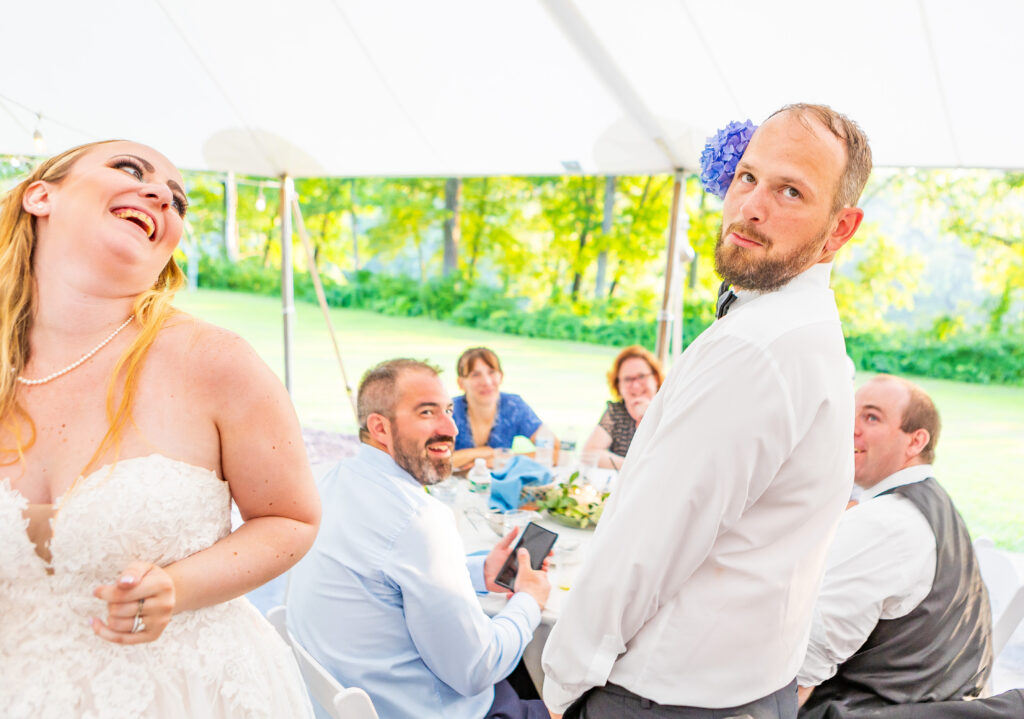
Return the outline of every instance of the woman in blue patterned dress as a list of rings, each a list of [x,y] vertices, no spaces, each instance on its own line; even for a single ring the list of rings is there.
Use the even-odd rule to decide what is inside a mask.
[[[503,376],[499,359],[493,351],[485,347],[476,347],[466,350],[457,362],[458,387],[466,394],[453,398],[453,418],[459,430],[453,456],[453,466],[457,468],[469,465],[477,458],[484,458],[492,467],[496,449],[510,449],[515,436],[519,435],[535,439],[543,424],[537,415],[519,395],[499,391]],[[554,447],[559,446],[554,438]]]

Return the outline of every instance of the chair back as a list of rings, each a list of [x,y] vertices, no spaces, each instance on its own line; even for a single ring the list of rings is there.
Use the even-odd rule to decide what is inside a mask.
[[[991,539],[981,537],[973,543],[982,577],[990,596],[993,622],[993,656],[998,657],[1024,617],[1024,580],[1016,564],[1007,553],[995,548]]]
[[[345,688],[294,639],[287,628],[287,607],[283,605],[271,609],[266,617],[293,651],[310,695],[327,713],[333,719],[379,719],[378,715],[365,691],[355,687]]]

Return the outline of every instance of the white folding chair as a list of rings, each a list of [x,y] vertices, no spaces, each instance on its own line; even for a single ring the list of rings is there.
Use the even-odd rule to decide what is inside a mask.
[[[379,719],[370,699],[366,692],[358,688],[345,688],[292,637],[286,626],[287,610],[283,605],[272,609],[267,613],[267,618],[291,648],[296,658],[311,697],[334,719]]]
[[[993,628],[993,647],[994,657],[998,657],[1006,646],[1024,617],[1024,586],[1020,586],[997,619],[994,619]]]
[[[993,660],[998,661],[999,657],[1024,617],[1024,582],[1015,563],[1006,553],[996,549],[990,538],[979,538],[973,543],[979,566],[980,573],[989,593],[993,625]],[[990,696],[993,688],[993,679],[990,678],[981,696]]]
[[[983,537],[972,542],[978,560],[980,573],[989,593],[994,625],[1005,611],[1023,583],[1015,562],[1005,553],[995,547],[991,539]]]

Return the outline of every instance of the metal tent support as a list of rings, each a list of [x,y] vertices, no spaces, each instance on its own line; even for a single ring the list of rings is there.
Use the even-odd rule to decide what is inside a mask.
[[[357,404],[354,391],[349,382],[342,358],[337,338],[329,312],[318,269],[316,265],[312,243],[305,228],[301,208],[298,201],[298,197],[293,195],[292,202],[296,228],[302,243],[318,300],[328,331],[342,376],[346,394],[349,400],[357,425],[359,424]]]
[[[683,200],[685,191],[685,176],[683,170],[676,170],[674,182],[669,231],[667,241],[665,277],[661,308],[658,314],[657,338],[655,354],[662,364],[667,364],[669,345],[669,332],[674,319],[673,288],[676,276],[677,258],[677,235],[680,224],[680,214],[685,211]],[[684,218],[683,225],[688,224]]]
[[[292,390],[293,349],[294,339],[294,320],[295,314],[292,257],[292,223],[290,198],[294,195],[293,179],[285,173],[281,176],[280,197],[281,257],[281,283],[284,342],[284,378],[287,391],[291,394]]]

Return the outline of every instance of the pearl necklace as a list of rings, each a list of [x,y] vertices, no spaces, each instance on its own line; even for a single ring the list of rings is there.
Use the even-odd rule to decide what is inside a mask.
[[[100,343],[94,348],[72,364],[60,370],[40,379],[27,379],[21,376],[16,378],[20,384],[32,386],[45,384],[61,376],[70,372],[88,360],[111,341],[126,327],[133,321],[135,315],[130,315],[125,322],[116,329]]]

